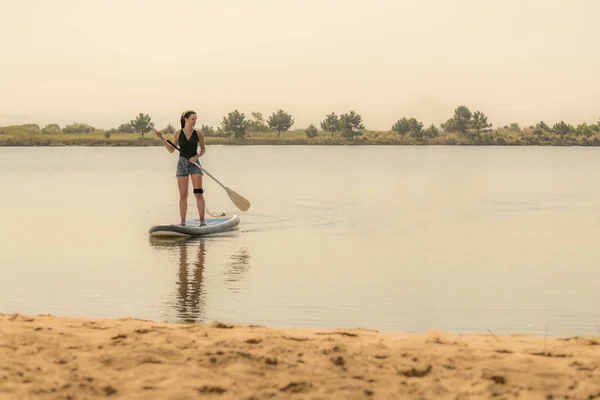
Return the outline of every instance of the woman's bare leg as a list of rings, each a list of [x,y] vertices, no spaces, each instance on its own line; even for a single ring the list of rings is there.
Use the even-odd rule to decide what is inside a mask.
[[[189,181],[188,175],[183,177],[177,177],[178,186],[179,192],[179,204],[181,223],[182,225],[185,224],[187,211],[188,185]]]
[[[202,193],[197,193],[197,189],[202,189],[202,174],[192,174],[191,177],[193,185],[194,190],[195,190],[194,194],[196,198],[197,202],[197,206],[199,214],[200,223],[202,226],[205,222],[205,200]]]

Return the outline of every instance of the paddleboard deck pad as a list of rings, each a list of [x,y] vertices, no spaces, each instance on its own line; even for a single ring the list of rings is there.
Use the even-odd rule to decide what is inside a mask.
[[[234,214],[226,214],[226,215],[213,218],[209,218],[205,219],[206,226],[200,226],[199,219],[190,220],[186,222],[185,226],[170,224],[153,225],[149,230],[150,237],[174,237],[197,236],[201,236],[230,231],[236,228],[239,224],[240,220],[238,215]]]

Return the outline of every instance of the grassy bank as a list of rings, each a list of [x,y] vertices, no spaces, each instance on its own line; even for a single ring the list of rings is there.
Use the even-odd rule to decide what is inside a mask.
[[[600,146],[600,132],[589,135],[559,135],[551,132],[537,133],[525,130],[520,132],[500,129],[494,131],[477,134],[465,135],[441,132],[437,137],[419,139],[409,136],[400,136],[390,131],[366,131],[360,136],[353,140],[347,139],[337,134],[319,132],[315,138],[308,138],[303,130],[296,130],[283,133],[278,138],[275,132],[253,132],[247,133],[245,138],[239,139],[228,137],[206,137],[207,145],[221,144],[226,145],[488,145],[541,146]],[[104,131],[78,134],[56,133],[45,134],[24,126],[0,127],[0,146],[158,146],[162,145],[156,136],[148,134],[142,139],[139,134],[127,133],[115,133],[106,138]]]

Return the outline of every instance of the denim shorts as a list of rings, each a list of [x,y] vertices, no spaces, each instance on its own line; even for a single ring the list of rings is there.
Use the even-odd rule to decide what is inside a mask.
[[[180,156],[178,160],[176,172],[176,177],[182,177],[194,174],[198,174],[203,175],[203,172],[200,167],[196,164],[191,162],[184,157]]]

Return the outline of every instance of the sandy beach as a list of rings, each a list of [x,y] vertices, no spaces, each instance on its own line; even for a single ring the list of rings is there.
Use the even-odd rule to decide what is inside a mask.
[[[181,399],[204,398],[233,399],[484,399],[600,399],[600,337],[547,338],[541,337],[481,335],[453,335],[435,331],[420,335],[384,333],[366,329],[315,330],[233,325],[215,322],[206,325],[169,323],[131,319],[112,320],[0,314],[0,399],[50,398],[55,399],[121,398],[126,399]]]

